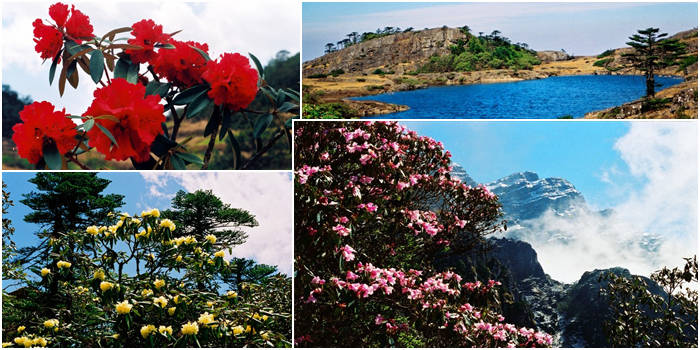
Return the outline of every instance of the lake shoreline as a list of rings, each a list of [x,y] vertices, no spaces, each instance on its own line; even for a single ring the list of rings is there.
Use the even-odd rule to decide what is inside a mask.
[[[311,93],[317,93],[321,103],[335,102],[344,104],[357,112],[356,117],[376,117],[387,114],[408,110],[409,106],[395,104],[372,100],[357,101],[351,98],[370,96],[392,92],[417,90],[442,86],[462,86],[480,84],[494,84],[543,79],[553,77],[596,75],[640,75],[638,71],[630,69],[621,69],[617,71],[611,71],[601,67],[593,66],[595,57],[579,57],[571,60],[550,62],[536,66],[531,70],[522,70],[518,71],[501,69],[467,72],[428,73],[410,74],[375,74],[361,73],[345,74],[323,78],[304,78],[304,84],[310,88]],[[660,77],[670,77],[683,79],[688,81],[697,80],[696,76],[686,76],[675,74],[668,70],[661,72]],[[585,115],[591,114],[605,110],[592,110]]]

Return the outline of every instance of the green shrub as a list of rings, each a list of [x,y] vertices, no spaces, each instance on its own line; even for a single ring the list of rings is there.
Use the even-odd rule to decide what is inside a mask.
[[[356,112],[351,108],[345,104],[340,102],[335,102],[331,103],[327,103],[314,105],[315,104],[304,104],[302,108],[303,112],[302,117],[310,119],[341,119],[352,118],[356,116]]]
[[[335,69],[330,72],[330,74],[334,77],[338,77],[336,76],[341,75],[345,73],[343,69]]]
[[[359,82],[364,82],[367,80],[363,78],[357,78],[356,81]]]
[[[614,49],[609,49],[605,51],[597,56],[598,60],[599,59],[613,55],[615,51]]]
[[[326,78],[328,76],[327,74],[319,73],[317,74],[313,74],[308,76],[307,78],[316,79],[322,78]]]
[[[593,66],[601,67],[605,67],[615,59],[612,58],[607,58],[599,60],[598,60],[593,63]]]

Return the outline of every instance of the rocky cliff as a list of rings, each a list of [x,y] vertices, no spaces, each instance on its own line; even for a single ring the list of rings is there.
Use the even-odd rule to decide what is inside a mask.
[[[341,69],[348,73],[364,72],[368,73],[377,68],[384,68],[394,70],[403,70],[407,64],[412,70],[417,67],[417,63],[425,61],[434,55],[444,55],[449,53],[449,46],[452,41],[466,38],[465,34],[456,28],[442,27],[417,31],[393,34],[359,43],[312,60],[304,63],[303,68],[303,75],[326,74],[333,70]]]

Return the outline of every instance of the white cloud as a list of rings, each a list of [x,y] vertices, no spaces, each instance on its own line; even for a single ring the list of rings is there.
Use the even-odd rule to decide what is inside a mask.
[[[144,18],[149,18],[162,25],[167,33],[183,30],[175,37],[180,40],[191,40],[208,43],[212,59],[225,52],[253,53],[264,63],[270,60],[279,50],[300,51],[300,7],[296,1],[282,0],[257,0],[253,1],[214,1],[199,3],[187,3],[179,1],[133,2],[84,1],[76,3],[76,7],[89,16],[96,35],[102,35],[112,29],[128,26]],[[56,86],[48,87],[49,62],[44,64],[34,49],[32,22],[37,18],[49,19],[48,12],[49,2],[2,2],[2,57],[3,83],[16,87],[22,95],[29,94],[36,100],[47,100],[76,113],[82,113],[89,105],[95,87],[86,75],[82,75],[78,91],[68,87],[64,99],[59,99]],[[23,91],[17,87],[32,87]],[[25,79],[31,80],[31,84],[21,81]]]
[[[255,215],[260,225],[254,228],[243,228],[249,237],[246,243],[233,249],[233,256],[251,258],[260,263],[276,265],[281,272],[291,275],[293,256],[293,188],[290,174],[283,172],[185,172],[153,173],[143,172],[142,175],[147,184],[163,188],[167,182],[173,181],[182,186],[188,191],[195,191],[199,189],[210,189],[224,202],[229,204],[233,207],[245,209]]]
[[[630,130],[614,144],[614,148],[626,164],[628,171],[612,168],[603,174],[614,194],[627,190],[624,200],[613,207],[614,215],[605,216],[592,212],[582,212],[572,218],[558,216],[548,213],[537,219],[524,222],[530,229],[530,233],[518,237],[532,244],[545,271],[558,281],[571,282],[578,280],[584,271],[617,266],[628,268],[632,273],[646,275],[664,266],[678,266],[683,264],[682,258],[697,254],[697,201],[698,197],[697,158],[697,128],[695,122],[630,122]],[[643,242],[654,244],[651,237],[658,237],[658,246],[651,248]],[[551,233],[560,233],[566,240],[552,238]],[[630,182],[640,181],[642,186],[631,186]]]

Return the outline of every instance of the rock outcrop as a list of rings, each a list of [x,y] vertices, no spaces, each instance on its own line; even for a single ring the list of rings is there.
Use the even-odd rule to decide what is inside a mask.
[[[368,73],[377,68],[385,68],[389,70],[403,70],[402,64],[408,64],[412,70],[421,62],[425,61],[434,55],[444,55],[449,53],[449,47],[453,41],[466,38],[465,34],[457,28],[442,27],[417,31],[393,34],[359,43],[314,59],[303,64],[303,75],[307,76],[317,74],[328,74],[333,70],[341,69],[347,73],[356,73],[363,72]]]
[[[543,62],[552,62],[569,60],[574,57],[563,51],[554,51],[546,50],[544,51],[537,51],[537,57]]]

